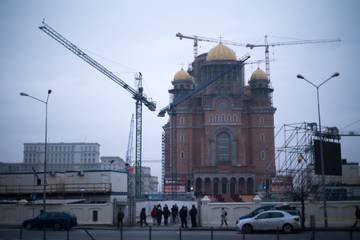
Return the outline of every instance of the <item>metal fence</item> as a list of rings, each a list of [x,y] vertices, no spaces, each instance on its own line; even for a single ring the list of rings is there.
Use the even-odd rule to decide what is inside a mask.
[[[237,231],[233,228],[191,228],[163,227],[128,227],[122,228],[106,227],[86,228],[80,227],[62,231],[53,229],[29,230],[21,228],[0,228],[0,239],[16,239],[23,240],[44,239],[55,240],[59,239],[93,240],[107,239],[128,240],[186,240],[194,239],[199,240],[230,240],[234,239],[251,240],[260,239],[273,240],[294,240],[298,239],[305,240],[330,240],[334,239],[349,240],[355,240],[360,239],[360,228],[349,228],[307,229],[303,231],[297,231],[293,233],[287,234],[279,230],[275,231],[257,232],[245,234]]]

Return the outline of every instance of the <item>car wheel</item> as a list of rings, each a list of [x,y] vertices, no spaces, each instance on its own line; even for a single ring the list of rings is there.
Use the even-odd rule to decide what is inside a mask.
[[[31,223],[27,223],[26,222],[25,227],[27,230],[31,230],[33,226],[32,225]]]
[[[56,230],[60,230],[61,229],[61,225],[57,223],[57,224],[54,225],[54,229]]]
[[[286,233],[291,233],[293,230],[293,226],[289,224],[285,224],[282,229],[284,229],[282,230]]]
[[[242,228],[242,232],[245,233],[251,233],[252,231],[253,230],[251,225],[249,224],[245,224]]]

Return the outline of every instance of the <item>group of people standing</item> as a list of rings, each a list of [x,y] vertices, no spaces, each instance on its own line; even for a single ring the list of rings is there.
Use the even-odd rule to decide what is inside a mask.
[[[168,220],[170,216],[171,213],[166,203],[163,208],[162,208],[160,204],[156,205],[155,204],[152,210],[151,213],[150,212],[153,222],[154,227],[156,225],[160,226],[162,221],[162,217],[164,217],[164,225],[168,225]]]
[[[198,211],[197,210],[194,204],[192,207],[188,212],[188,210],[187,206],[183,205],[179,211],[179,209],[176,203],[171,207],[171,209],[170,210],[167,204],[166,204],[162,207],[160,204],[156,205],[154,205],[150,213],[152,220],[152,224],[153,226],[157,225],[160,226],[163,220],[163,222],[166,227],[169,223],[169,219],[171,216],[171,223],[173,224],[177,224],[178,222],[178,218],[180,218],[181,226],[181,227],[186,228],[187,228],[187,222],[188,214],[189,214],[191,221],[192,227],[197,227],[197,223],[196,219]],[[140,213],[140,226],[143,226],[143,224],[147,225],[149,224],[145,221],[147,217],[145,208],[142,208],[141,212]]]

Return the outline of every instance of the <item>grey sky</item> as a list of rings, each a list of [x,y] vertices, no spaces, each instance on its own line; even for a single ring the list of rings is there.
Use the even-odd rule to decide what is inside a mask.
[[[0,5],[0,121],[0,149],[2,162],[22,162],[23,142],[42,142],[44,138],[44,105],[20,96],[18,92],[23,91],[40,98],[45,98],[47,89],[53,89],[49,104],[49,138],[51,142],[97,142],[101,144],[101,155],[125,155],[130,121],[135,105],[129,93],[98,72],[38,29],[43,17],[47,23],[128,83],[133,84],[135,71],[142,71],[144,78],[145,92],[158,102],[158,109],[168,104],[170,83],[176,71],[193,60],[192,41],[175,38],[176,32],[217,38],[220,34],[224,39],[245,43],[262,43],[264,34],[270,35],[269,41],[280,41],[296,39],[315,39],[341,37],[342,43],[289,46],[270,48],[270,56],[277,61],[271,62],[271,77],[274,90],[274,106],[278,109],[275,116],[276,130],[286,123],[317,121],[315,89],[295,77],[299,72],[315,83],[320,83],[335,72],[340,72],[340,77],[333,79],[320,89],[322,125],[342,127],[360,119],[359,82],[360,30],[359,1],[322,0],[318,1],[173,1],[36,1],[1,0]],[[156,113],[143,109],[143,160],[161,160],[161,128],[168,118],[158,118]],[[360,137],[343,139],[343,157],[351,161],[359,161]],[[239,57],[249,52],[252,60],[264,59],[264,48],[250,50],[232,46]],[[199,53],[206,52],[216,44],[202,43]],[[145,164],[152,167],[155,174],[160,174],[161,168],[159,163]],[[360,121],[344,130],[360,131]],[[257,66],[253,65],[246,68],[246,80]]]

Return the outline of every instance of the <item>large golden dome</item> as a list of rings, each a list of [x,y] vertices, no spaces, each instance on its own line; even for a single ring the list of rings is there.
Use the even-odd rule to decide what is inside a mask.
[[[174,79],[173,79],[174,81],[181,80],[191,80],[191,77],[182,67],[181,70],[180,70],[174,75]]]
[[[228,47],[224,45],[220,42],[217,46],[213,48],[209,51],[206,59],[207,61],[220,60],[237,60],[236,55],[234,51]]]
[[[267,75],[264,71],[259,68],[256,69],[258,70],[255,70],[251,76],[250,81],[255,80],[263,80],[268,81],[268,79]]]

